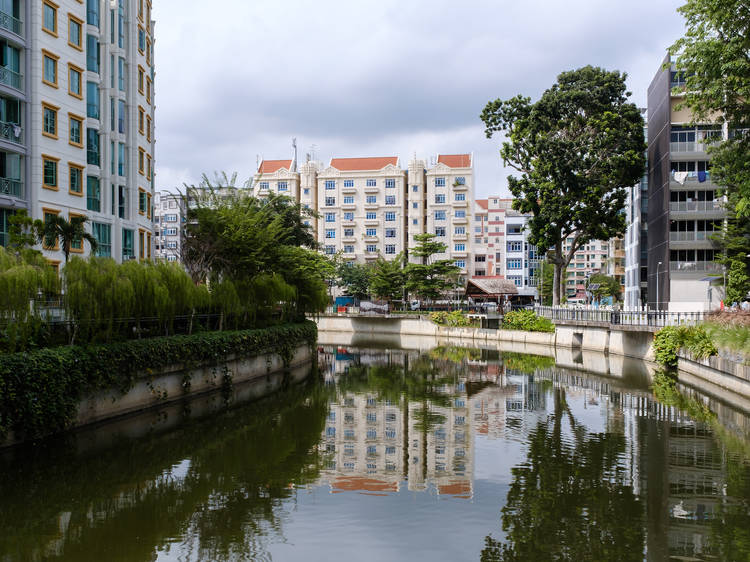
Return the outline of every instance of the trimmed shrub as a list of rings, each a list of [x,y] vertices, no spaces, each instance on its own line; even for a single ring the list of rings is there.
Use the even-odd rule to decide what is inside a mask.
[[[35,438],[63,430],[73,421],[79,401],[88,394],[101,390],[114,389],[124,393],[132,387],[138,374],[156,372],[171,365],[182,364],[187,368],[198,364],[217,365],[232,355],[251,356],[272,352],[280,353],[286,363],[290,360],[294,349],[304,342],[313,345],[317,338],[317,328],[314,322],[307,321],[303,323],[275,326],[264,329],[229,332],[210,332],[188,335],[154,338],[101,345],[60,347],[0,356],[0,439],[11,430],[20,438]]]
[[[686,349],[694,358],[703,359],[717,354],[718,350],[712,341],[708,333],[703,326],[667,326],[655,333],[653,342],[655,358],[658,363],[670,368],[676,367],[680,349]]]
[[[478,325],[476,321],[468,318],[464,312],[460,311],[453,311],[449,312],[445,311],[437,311],[430,314],[430,318],[434,323],[451,327],[469,327]]]
[[[506,313],[503,317],[502,329],[529,331],[534,332],[545,332],[550,333],[555,331],[554,325],[550,320],[543,317],[537,316],[535,312],[530,310],[519,310]]]

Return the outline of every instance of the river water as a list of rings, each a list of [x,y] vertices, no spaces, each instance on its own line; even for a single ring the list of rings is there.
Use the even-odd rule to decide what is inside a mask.
[[[454,347],[417,351],[326,346],[319,350],[319,370],[305,382],[254,402],[216,394],[0,454],[0,560],[148,561],[207,560],[354,560],[358,562],[390,560],[750,560],[750,415],[685,388],[657,385],[658,402],[651,389],[647,368],[635,366],[602,376],[556,365],[552,358]]]

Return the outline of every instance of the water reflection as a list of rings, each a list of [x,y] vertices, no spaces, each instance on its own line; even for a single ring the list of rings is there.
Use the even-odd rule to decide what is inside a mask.
[[[446,346],[426,352],[329,346],[319,350],[319,376],[266,399],[244,403],[209,397],[35,447],[0,454],[0,560],[331,560],[357,553],[358,562],[383,559],[580,560],[741,560],[750,557],[750,466],[747,453],[749,415],[680,386],[678,398],[654,400],[644,373],[604,377],[556,366],[553,358]]]

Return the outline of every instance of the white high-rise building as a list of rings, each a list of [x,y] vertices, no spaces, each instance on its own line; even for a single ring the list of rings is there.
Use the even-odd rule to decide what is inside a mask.
[[[119,260],[152,257],[152,207],[154,172],[154,30],[150,0],[3,0],[0,4],[0,99],[0,243],[6,243],[8,217],[18,209],[26,209],[33,218],[88,216],[87,228],[99,242],[98,254]],[[63,257],[59,248],[43,248],[44,254],[51,263],[58,264]],[[88,244],[76,244],[73,253],[89,254]]]
[[[186,221],[187,215],[183,196],[164,192],[156,193],[154,209],[154,258],[170,262],[180,261],[181,253],[182,228]]]

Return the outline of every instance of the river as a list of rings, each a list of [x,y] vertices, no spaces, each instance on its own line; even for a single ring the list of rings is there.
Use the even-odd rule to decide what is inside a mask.
[[[0,561],[354,560],[358,562],[390,560],[747,560],[750,556],[750,416],[685,388],[656,383],[660,402],[654,396],[647,368],[636,365],[606,376],[560,367],[549,357],[456,347],[438,347],[424,351],[326,346],[319,349],[319,368],[306,381],[259,400],[242,400],[254,394],[238,388],[233,396],[215,394],[0,453]]]

